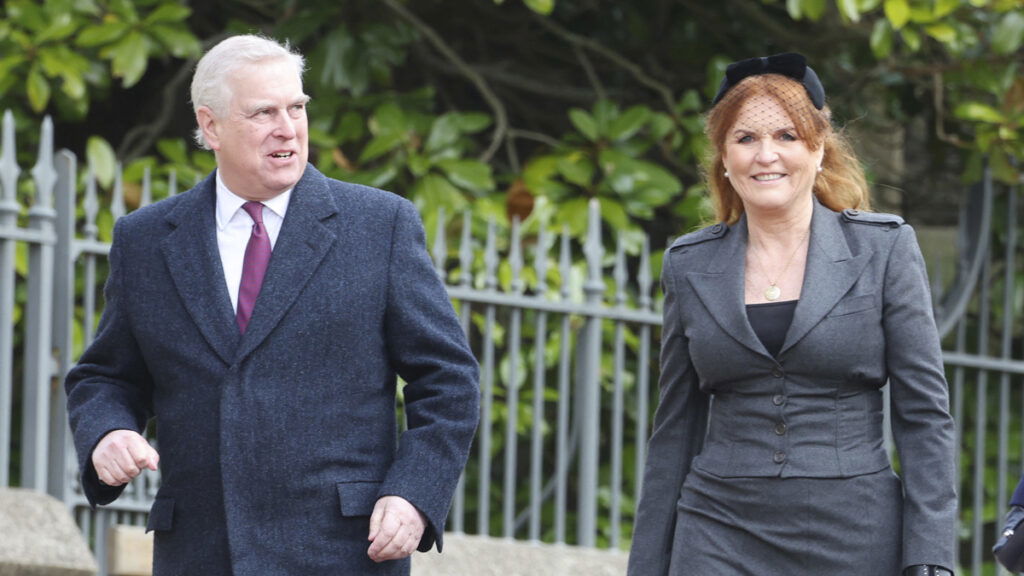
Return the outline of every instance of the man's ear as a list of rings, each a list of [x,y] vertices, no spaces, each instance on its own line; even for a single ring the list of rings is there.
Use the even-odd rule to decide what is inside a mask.
[[[206,106],[200,106],[196,111],[196,118],[197,124],[202,132],[207,143],[212,150],[219,150],[220,147],[219,143],[218,130],[219,126],[216,117],[211,109]]]

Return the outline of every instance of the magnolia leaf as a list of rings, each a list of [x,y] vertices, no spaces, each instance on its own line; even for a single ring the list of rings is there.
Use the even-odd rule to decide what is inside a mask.
[[[444,114],[435,119],[432,125],[426,142],[423,149],[428,152],[436,152],[449,147],[456,143],[460,135],[460,131],[458,126],[458,122],[453,114]]]
[[[423,176],[429,172],[432,165],[429,159],[425,155],[414,153],[408,154],[407,165],[411,173],[418,178]]]
[[[383,104],[376,109],[370,123],[371,133],[380,135],[387,134],[403,133],[409,128],[407,120],[403,111],[398,105],[389,102]]]
[[[891,24],[893,29],[898,30],[902,29],[905,24],[909,21],[910,13],[910,7],[907,0],[885,0],[883,7],[886,17]]]
[[[145,71],[147,64],[147,50],[145,38],[139,32],[131,32],[114,46],[111,52],[113,56],[112,63],[112,72],[114,76],[122,78],[122,82],[125,87],[130,87],[136,84]]]
[[[599,137],[596,123],[593,117],[587,112],[578,108],[574,108],[569,111],[569,118],[575,128],[589,140],[593,142],[597,141]]]
[[[90,167],[98,182],[105,188],[109,188],[112,184],[114,180],[117,168],[117,163],[114,151],[110,144],[103,138],[99,136],[90,136],[87,142],[86,149],[86,157],[88,166]]]
[[[192,56],[198,56],[201,52],[201,45],[198,39],[187,29],[180,27],[165,25],[156,25],[146,30],[149,34],[170,51],[173,56],[180,58],[184,58]]]
[[[838,0],[838,4],[841,12],[846,18],[853,22],[858,22],[860,19],[860,12],[858,8],[856,0]]]
[[[61,89],[64,94],[73,100],[78,100],[86,96],[86,88],[83,75],[72,73],[62,74],[63,83]]]
[[[611,140],[618,141],[626,140],[634,136],[644,125],[647,121],[650,115],[650,110],[644,106],[633,106],[615,119],[611,123],[608,130],[608,136]]]
[[[48,81],[40,70],[40,66],[34,65],[30,70],[26,79],[26,92],[31,107],[34,112],[39,113],[45,109],[49,101],[50,97],[51,89]]]
[[[403,134],[398,132],[386,132],[374,137],[366,146],[361,153],[359,157],[359,162],[366,162],[377,158],[391,151],[403,143]]]
[[[957,36],[956,30],[951,25],[943,23],[927,25],[924,27],[925,32],[937,40],[946,44],[952,43],[956,40]]]
[[[669,115],[664,113],[654,113],[651,118],[648,125],[651,136],[654,140],[661,140],[670,134],[675,129],[675,123]]]
[[[921,38],[919,33],[914,28],[905,28],[901,30],[901,37],[905,43],[912,52],[917,52],[921,46]]]
[[[477,160],[469,159],[459,159],[455,160],[444,160],[436,164],[445,172],[449,180],[457,186],[478,195],[482,192],[493,191],[495,187],[490,165]]]
[[[126,23],[116,20],[93,26],[89,26],[83,29],[77,36],[75,42],[78,45],[84,47],[92,47],[109,44],[121,38],[129,31],[129,27]]]
[[[789,15],[793,20],[800,20],[802,16],[802,4],[801,0],[786,0],[786,8]]]
[[[491,119],[488,114],[477,112],[463,112],[461,113],[451,113],[455,123],[460,132],[470,134],[478,132],[488,127],[491,123]]]
[[[957,106],[954,113],[958,118],[994,124],[999,124],[1006,121],[1005,116],[998,110],[993,107],[983,103],[971,101],[961,103]]]
[[[824,14],[827,6],[826,0],[801,0],[803,13],[812,21],[819,21]]]
[[[600,210],[602,219],[609,224],[613,230],[626,230],[632,225],[628,214],[625,208],[621,202],[612,198],[602,197],[600,201]]]
[[[874,55],[877,60],[881,60],[886,58],[891,54],[893,38],[893,29],[888,20],[883,19],[879,19],[874,24],[870,40],[870,45]]]
[[[56,15],[52,15],[48,26],[35,37],[35,45],[40,46],[46,43],[61,41],[69,37],[78,30],[80,23],[73,20],[70,13],[61,13]]]
[[[436,174],[429,174],[415,183],[412,190],[417,205],[435,207],[443,206],[452,213],[456,213],[462,210],[467,204],[466,200],[456,187],[451,184],[446,178]]]
[[[946,17],[962,5],[962,0],[936,0],[933,13],[936,19],[940,19]]]
[[[618,106],[612,101],[605,99],[601,99],[596,102],[593,108],[593,117],[596,123],[597,133],[601,136],[607,135],[610,126],[614,119],[618,117],[619,113]]]
[[[524,0],[525,5],[535,12],[542,15],[550,15],[553,10],[555,4],[555,0]]]
[[[701,110],[703,103],[699,94],[696,90],[692,89],[686,91],[677,104],[675,109],[681,114],[687,112],[695,112]]]
[[[174,2],[169,2],[162,5],[143,19],[143,24],[148,25],[158,23],[174,23],[183,21],[191,15],[192,11],[188,6]]]
[[[565,157],[558,162],[558,171],[567,181],[575,185],[586,188],[591,185],[595,169],[593,162],[583,154],[572,154]]]
[[[176,164],[188,164],[188,159],[185,141],[178,138],[168,138],[159,140],[156,146],[158,151],[169,161]]]
[[[996,26],[992,34],[992,47],[996,53],[1003,54],[1011,54],[1019,50],[1024,39],[1024,14],[1020,11],[1011,11],[1006,13]]]

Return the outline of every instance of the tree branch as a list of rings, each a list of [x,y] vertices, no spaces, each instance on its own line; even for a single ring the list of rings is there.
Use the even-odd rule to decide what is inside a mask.
[[[175,102],[180,97],[182,84],[189,78],[195,63],[195,59],[189,59],[184,61],[178,70],[162,91],[160,101],[159,112],[151,122],[135,126],[126,133],[117,151],[117,156],[126,164],[150,149],[156,139],[164,132],[176,109]]]
[[[520,91],[562,101],[581,104],[588,104],[593,102],[595,97],[594,91],[589,88],[560,86],[551,81],[545,81],[536,77],[525,76],[496,66],[486,66],[476,65],[471,68],[493,84],[510,87]],[[421,55],[430,65],[444,73],[461,73],[446,61],[440,61],[428,55]],[[621,94],[617,91],[612,91],[612,95]]]
[[[968,148],[968,145],[955,135],[949,134],[945,131],[944,122],[944,89],[942,75],[941,71],[932,73],[933,89],[933,104],[935,108],[935,129],[936,135],[940,140],[961,148]]]
[[[596,93],[599,99],[603,100],[606,99],[606,94],[603,86],[586,54],[579,45],[574,45],[573,49]]]
[[[547,29],[564,40],[575,46],[589,50],[602,56],[629,72],[638,82],[658,93],[661,97],[669,113],[675,117],[675,104],[673,92],[669,87],[647,75],[640,66],[595,41],[562,28],[548,18],[539,15],[535,18]]]
[[[420,31],[430,44],[455,66],[466,77],[474,84],[495,114],[495,124],[490,145],[487,149],[479,158],[482,162],[488,162],[498,150],[502,143],[508,127],[508,120],[505,108],[482,76],[477,73],[444,41],[436,31],[413,14],[397,0],[383,0],[386,5]]]

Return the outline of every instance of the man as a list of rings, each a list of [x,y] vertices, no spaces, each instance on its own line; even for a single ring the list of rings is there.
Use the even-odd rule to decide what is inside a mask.
[[[110,503],[142,469],[161,469],[162,482],[147,527],[155,532],[154,575],[406,575],[413,550],[441,549],[445,517],[478,420],[478,367],[425,249],[422,227],[412,203],[386,192],[328,179],[308,164],[306,102],[301,79],[303,58],[270,39],[238,35],[216,45],[198,63],[191,89],[200,142],[215,152],[218,169],[192,190],[125,216],[116,224],[106,291],[107,306],[96,338],[67,378],[68,405],[86,496],[93,505]],[[396,375],[403,379],[407,431],[396,434]],[[155,416],[159,454],[140,434]]]

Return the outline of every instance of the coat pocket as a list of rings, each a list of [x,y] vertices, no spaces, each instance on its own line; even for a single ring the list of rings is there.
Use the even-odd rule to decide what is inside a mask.
[[[875,308],[875,295],[871,294],[856,296],[845,298],[839,301],[828,314],[828,317],[834,317],[847,315],[868,310]]]
[[[146,532],[155,531],[171,531],[173,528],[174,504],[174,498],[158,497],[155,500],[151,508],[146,528]]]
[[[370,516],[378,498],[377,494],[380,486],[380,482],[372,481],[357,481],[355,482],[341,482],[337,483],[340,506],[341,516]]]

